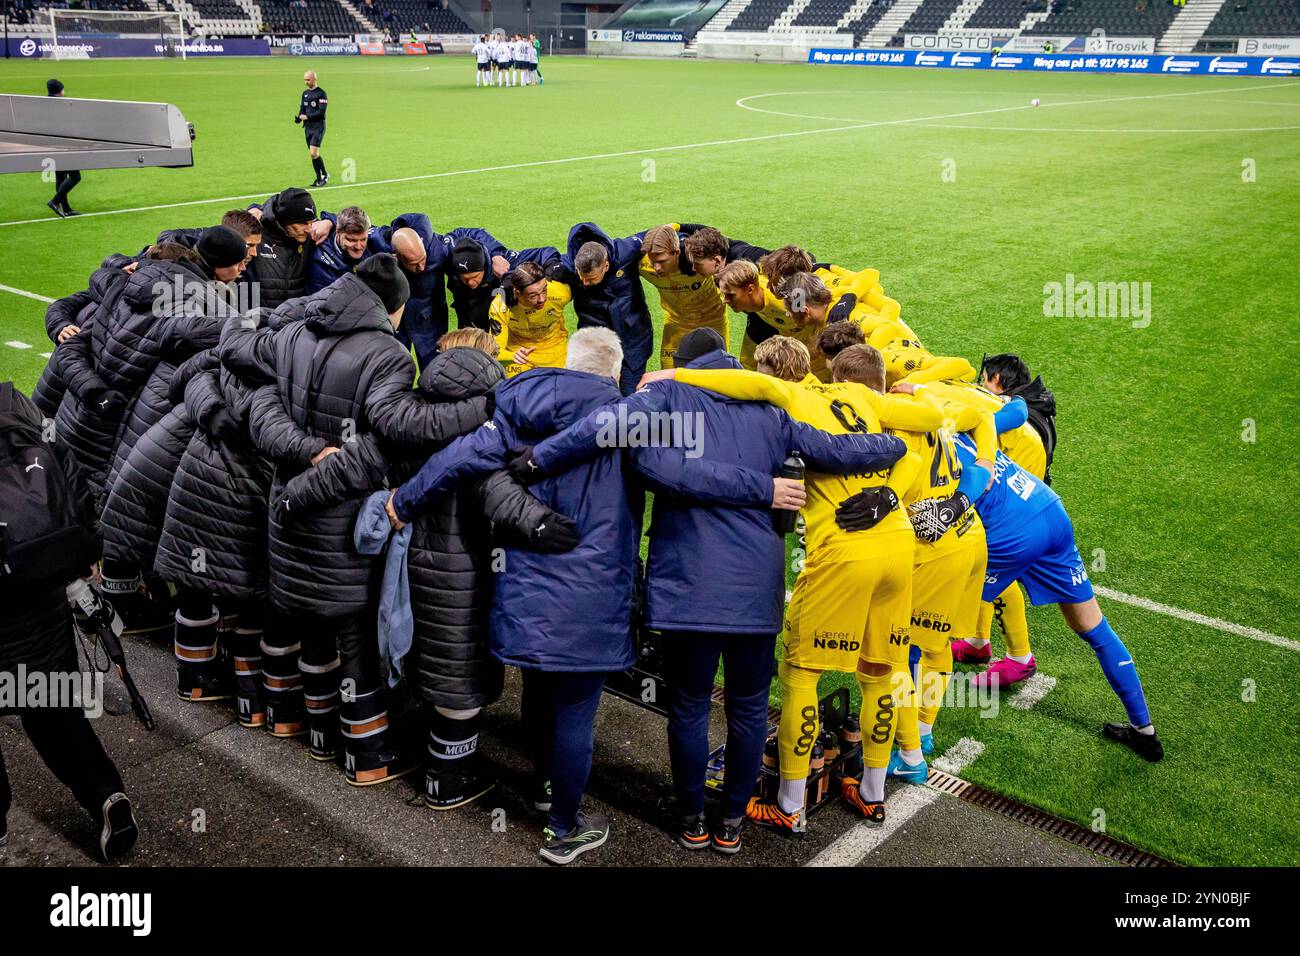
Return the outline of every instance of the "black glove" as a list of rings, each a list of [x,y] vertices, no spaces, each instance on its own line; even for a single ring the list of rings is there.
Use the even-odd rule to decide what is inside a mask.
[[[881,486],[860,492],[844,500],[836,510],[835,519],[838,526],[847,531],[865,531],[875,526],[891,512],[898,507],[898,497],[888,486]]]
[[[572,281],[576,278],[568,269],[561,260],[555,260],[545,267],[545,275],[548,280],[572,285]]]
[[[950,497],[942,499],[931,498],[916,502],[908,507],[909,517],[918,538],[931,543],[937,542],[965,513],[972,506],[966,495],[959,491]]]
[[[836,305],[828,312],[827,319],[827,324],[833,322],[847,320],[850,316],[857,303],[857,296],[853,293],[845,293]]]
[[[553,513],[553,516],[531,532],[529,539],[531,548],[542,553],[560,553],[569,551],[576,547],[580,540],[577,527],[572,520],[563,515]]]
[[[495,395],[496,391],[495,386],[492,390],[485,393],[485,408],[487,420],[491,420],[494,416],[496,408],[496,400]]]
[[[207,433],[218,440],[228,443],[240,441],[243,437],[243,427],[241,421],[224,404],[215,408],[207,417],[204,427]]]
[[[507,466],[507,471],[513,479],[523,484],[527,484],[539,480],[543,476],[534,459],[533,448],[530,446],[525,448],[511,459]]]

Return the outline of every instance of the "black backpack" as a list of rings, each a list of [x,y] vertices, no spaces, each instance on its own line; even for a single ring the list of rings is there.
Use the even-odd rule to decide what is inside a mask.
[[[67,581],[84,574],[99,557],[97,537],[78,519],[76,495],[62,463],[42,434],[39,413],[33,404],[9,382],[0,383],[0,577],[20,581]]]
[[[1013,393],[1025,401],[1028,409],[1028,421],[1043,441],[1047,464],[1044,479],[1047,484],[1051,485],[1050,468],[1053,460],[1057,439],[1055,420],[1056,406],[1054,395],[1045,385],[1040,377],[1036,377],[1031,383]]]

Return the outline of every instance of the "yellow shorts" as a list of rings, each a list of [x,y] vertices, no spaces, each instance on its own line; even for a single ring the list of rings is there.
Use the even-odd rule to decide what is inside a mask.
[[[911,635],[917,645],[927,651],[942,651],[950,639],[974,636],[978,621],[987,560],[985,539],[981,526],[979,535],[968,534],[958,548],[947,548],[915,566],[913,574],[912,592]],[[927,548],[923,544],[917,548],[918,558],[922,558]]]
[[[913,550],[881,555],[864,554],[860,547],[828,548],[811,556],[795,583],[783,628],[784,659],[787,664],[817,671],[856,672],[859,658],[896,667],[906,666],[909,654]]]
[[[673,355],[684,336],[697,328],[712,328],[720,334],[724,343],[724,348],[729,348],[728,325],[725,313],[720,319],[694,324],[688,324],[665,318],[662,330],[660,357],[660,368],[669,369],[674,367]]]
[[[567,358],[567,336],[559,339],[551,339],[533,343],[521,340],[507,344],[500,355],[508,379],[532,368],[547,367],[563,368]],[[513,361],[513,352],[521,347],[533,347],[534,351],[530,353],[528,362],[521,364]]]

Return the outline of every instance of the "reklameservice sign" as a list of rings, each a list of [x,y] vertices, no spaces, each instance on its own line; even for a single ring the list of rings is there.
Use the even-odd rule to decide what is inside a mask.
[[[816,48],[809,51],[808,63],[829,64],[934,68],[1086,72],[1270,76],[1300,76],[1300,57],[1257,57],[1190,55],[1121,55],[988,53],[955,51],[941,52],[910,50],[849,50]]]

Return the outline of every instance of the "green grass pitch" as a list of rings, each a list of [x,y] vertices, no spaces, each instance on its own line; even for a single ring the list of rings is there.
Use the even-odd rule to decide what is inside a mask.
[[[1061,441],[1053,472],[1096,584],[1296,640],[1300,637],[1298,523],[1287,490],[1300,470],[1295,379],[1300,333],[1300,82],[1274,79],[1040,75],[678,61],[543,58],[544,87],[476,90],[469,58],[0,63],[0,91],[38,94],[56,74],[72,96],[172,101],[197,125],[194,169],[90,172],[72,197],[85,218],[45,221],[51,188],[33,174],[0,178],[0,284],[50,297],[77,291],[106,252],[139,250],[162,228],[213,223],[224,209],[312,179],[300,129],[291,123],[305,67],[316,67],[331,102],[324,152],[334,185],[316,194],[323,209],[361,203],[378,222],[407,211],[428,211],[438,229],[480,224],[510,245],[562,244],[571,223],[591,218],[619,236],[667,221],[711,222],[729,234],[770,246],[794,241],[841,265],[879,268],[884,286],[931,349],[979,359],[982,352],[1018,350],[1057,392]],[[966,777],[1188,864],[1300,864],[1296,838],[1300,657],[1297,651],[1106,599],[1102,605],[1136,657],[1169,757],[1155,767],[1100,739],[1100,722],[1123,717],[1090,652],[1051,608],[1030,612],[1040,672],[1057,678],[1056,688],[1034,708],[983,720],[974,710],[946,710],[937,730],[939,751],[966,735],[987,746]],[[1150,283],[1151,318],[1044,316],[1045,284],[1075,281]],[[48,351],[39,302],[0,290],[0,376],[31,387]]]

